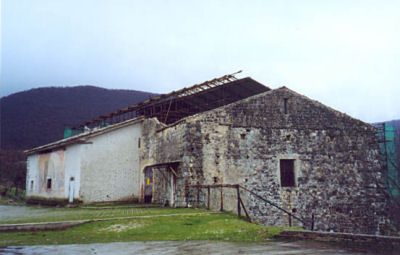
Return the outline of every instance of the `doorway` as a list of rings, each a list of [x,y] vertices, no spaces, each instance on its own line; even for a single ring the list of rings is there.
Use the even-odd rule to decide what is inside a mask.
[[[153,183],[153,171],[152,167],[146,167],[144,173],[144,203],[150,203],[152,202],[153,192],[153,187],[152,189]]]

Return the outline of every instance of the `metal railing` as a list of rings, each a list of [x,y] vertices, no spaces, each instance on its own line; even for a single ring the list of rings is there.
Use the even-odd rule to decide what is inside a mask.
[[[288,218],[289,226],[292,227],[292,220],[295,219],[301,222],[305,226],[309,225],[308,224],[304,217],[298,216],[291,212],[285,209],[273,202],[261,196],[255,192],[239,184],[220,184],[204,185],[197,184],[193,185],[186,185],[185,187],[186,191],[190,188],[197,188],[197,202],[200,203],[200,189],[207,189],[207,209],[210,209],[210,195],[211,189],[215,189],[220,188],[220,211],[223,211],[224,206],[223,199],[223,188],[229,188],[236,189],[237,193],[237,207],[238,217],[242,219],[241,210],[242,208],[245,213],[247,221],[251,222],[251,219],[244,205],[240,195],[240,190],[246,191],[252,195],[256,198],[270,205],[287,214]],[[314,230],[314,214],[312,213],[310,221],[311,222],[310,226],[310,230]],[[186,201],[188,201],[189,193],[185,191],[186,197]]]

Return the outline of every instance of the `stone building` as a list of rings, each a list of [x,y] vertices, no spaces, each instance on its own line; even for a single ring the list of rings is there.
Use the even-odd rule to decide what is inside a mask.
[[[238,184],[303,220],[293,220],[293,225],[308,227],[313,224],[315,230],[376,234],[387,222],[385,211],[387,198],[384,192],[379,151],[375,127],[334,110],[284,87],[272,90],[250,78],[236,79],[234,75],[228,75],[223,77],[154,98],[88,122],[84,126],[94,128],[116,119],[119,123],[98,129],[97,139],[112,133],[106,131],[120,125],[137,125],[136,134],[126,136],[132,138],[121,141],[127,144],[122,155],[104,153],[105,148],[93,138],[90,144],[73,144],[81,147],[80,189],[75,191],[76,198],[86,202],[120,200],[137,196],[140,201],[167,204],[171,206],[207,206],[209,198],[211,209],[219,209],[222,197],[224,210],[237,211],[237,190],[212,188],[209,195],[205,189],[197,189],[192,185]],[[289,224],[289,218],[285,212],[274,207],[243,189],[239,193],[252,220],[263,224],[284,226]],[[57,146],[51,145],[29,150],[27,186],[28,191],[31,176],[38,175],[36,168],[41,156],[47,158],[62,148],[67,161],[69,147],[64,145]],[[62,197],[67,198],[68,161],[59,167],[63,172]],[[115,175],[122,174],[131,180],[116,184],[120,179],[104,178],[104,172],[115,169]],[[129,196],[116,195],[109,199],[106,195],[122,188],[131,190]],[[26,193],[29,195],[48,195],[50,191],[44,191],[46,174],[41,173],[41,193]],[[82,186],[87,170],[90,174],[90,181],[97,184]],[[105,167],[95,163],[112,157],[117,157]],[[136,159],[125,165],[117,165],[132,156]],[[85,150],[93,147],[92,152],[83,157]],[[100,192],[101,187],[108,187],[108,192]],[[98,195],[89,197],[90,189]],[[117,172],[122,168],[129,172]],[[88,136],[84,133],[78,136]]]

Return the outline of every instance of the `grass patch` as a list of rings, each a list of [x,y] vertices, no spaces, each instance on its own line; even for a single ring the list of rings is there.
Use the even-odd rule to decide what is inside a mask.
[[[0,216],[0,224],[26,223],[43,222],[69,221],[74,220],[100,219],[139,216],[164,215],[187,213],[204,213],[209,212],[203,209],[183,208],[171,208],[167,207],[163,208],[134,208],[121,206],[103,209],[95,209],[82,207],[72,208],[38,207],[40,206],[29,206],[24,208],[25,213],[18,215],[14,214],[7,216]]]
[[[273,236],[288,228],[274,227],[267,227],[255,224],[252,224],[238,218],[234,214],[226,213],[221,214],[213,214],[189,216],[175,216],[122,220],[115,220],[90,223],[71,228],[63,231],[14,232],[1,233],[0,243],[0,247],[15,245],[40,245],[69,244],[111,242],[140,241],[181,240],[207,240],[230,241],[265,241],[273,238]],[[193,210],[187,209],[179,209],[187,213]]]

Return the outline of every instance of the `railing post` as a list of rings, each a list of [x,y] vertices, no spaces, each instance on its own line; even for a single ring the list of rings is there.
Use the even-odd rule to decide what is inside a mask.
[[[208,186],[207,189],[208,194],[207,209],[210,210],[210,186]]]
[[[201,187],[197,186],[197,206],[201,205],[200,204],[200,188]],[[197,185],[199,185],[199,182],[197,182]]]
[[[188,192],[189,194],[188,188],[189,190],[189,186],[187,185],[185,185],[185,193],[186,207],[188,207],[189,203],[188,199],[189,201],[189,196]]]
[[[223,211],[223,187],[221,183],[221,192],[220,190],[221,198],[220,211]]]
[[[311,231],[314,231],[314,222],[315,218],[314,213],[312,213],[311,224]]]
[[[240,202],[243,209],[246,215],[246,219],[248,222],[252,222],[251,221],[250,217],[247,211],[245,206],[244,205],[242,200],[240,198]]]
[[[241,216],[241,212],[240,199],[240,191],[239,186],[238,184],[236,188],[237,190],[237,203],[238,217],[240,220]]]

